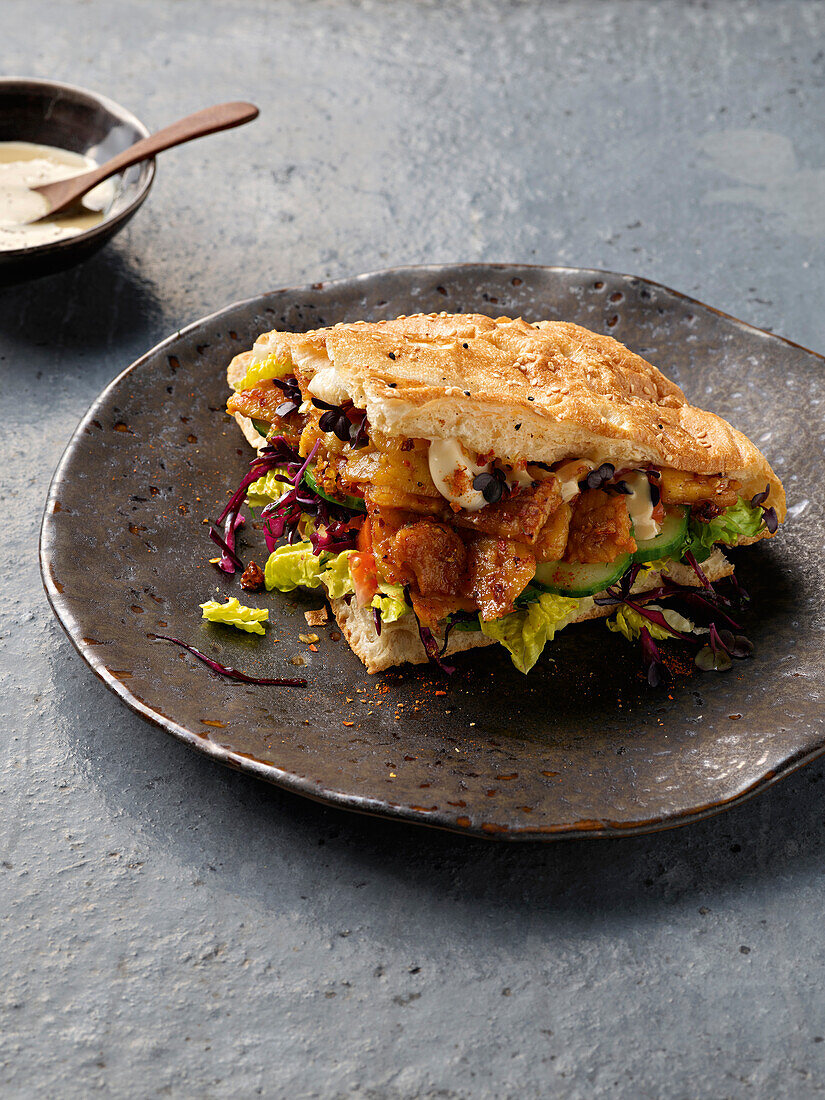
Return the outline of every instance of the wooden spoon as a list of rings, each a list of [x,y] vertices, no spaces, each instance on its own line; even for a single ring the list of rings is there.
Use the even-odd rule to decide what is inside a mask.
[[[76,202],[91,189],[114,174],[162,151],[193,139],[243,124],[256,118],[260,111],[253,104],[242,102],[230,102],[206,108],[188,116],[135,143],[99,167],[71,178],[37,186],[30,189],[46,199],[49,205],[47,210],[37,216],[34,221],[61,212]]]

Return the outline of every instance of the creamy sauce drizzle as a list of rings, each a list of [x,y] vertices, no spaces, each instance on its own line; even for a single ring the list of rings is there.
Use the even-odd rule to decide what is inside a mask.
[[[487,503],[482,493],[472,488],[472,479],[479,474],[490,471],[492,464],[478,465],[456,439],[436,439],[431,441],[428,453],[429,468],[434,484],[443,497],[466,511],[474,512],[480,510]]]
[[[587,476],[587,472],[591,471],[595,468],[595,464],[588,460],[581,460],[581,464],[587,468],[584,472],[560,482],[560,490],[563,502],[567,503],[580,493],[579,483],[583,478]]]
[[[35,186],[77,176],[97,166],[93,159],[60,148],[23,142],[0,142],[0,252],[33,247],[78,235],[101,222],[115,195],[114,180],[106,180],[84,196],[79,207],[33,224],[25,224],[31,219],[40,217],[47,209],[46,199],[29,189]]]
[[[626,497],[629,515],[634,527],[634,538],[642,541],[654,538],[660,533],[660,526],[652,517],[653,506],[651,498],[649,481],[645,473],[641,472],[625,475],[622,479],[631,491],[630,495]]]
[[[481,473],[490,472],[493,468],[493,463],[479,464],[457,439],[436,439],[429,442],[428,463],[433,481],[440,494],[451,503],[467,511],[477,512],[488,503],[481,492],[472,488],[473,479]],[[531,470],[514,467],[504,467],[506,485],[512,490],[515,486],[528,489],[535,481],[554,476],[534,466]]]

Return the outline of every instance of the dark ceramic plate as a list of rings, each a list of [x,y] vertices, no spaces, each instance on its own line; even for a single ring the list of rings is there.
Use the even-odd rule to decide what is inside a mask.
[[[10,77],[0,79],[0,141],[23,141],[54,146],[89,156],[102,164],[150,133],[135,116],[104,96],[72,85],[51,81]],[[155,163],[152,158],[115,176],[115,196],[102,221],[82,234],[33,247],[0,252],[0,285],[9,285],[62,270],[88,258],[119,231],[137,211],[147,197],[154,178]]]
[[[276,291],[199,321],[151,351],[110,384],[86,415],[60,463],[49,494],[41,541],[42,570],[50,602],[87,664],[132,708],[194,748],[220,761],[297,792],[344,807],[470,833],[516,839],[627,834],[656,830],[712,814],[758,791],[825,749],[822,569],[822,411],[825,405],[822,358],[643,279],[595,271],[489,265],[399,269],[325,285]],[[261,596],[273,621],[265,640],[201,622],[198,604],[219,590],[237,595],[240,589],[206,562],[213,552],[203,519],[216,515],[247,467],[251,453],[224,412],[226,363],[265,329],[306,329],[341,321],[437,310],[566,318],[615,336],[665,369],[696,402],[727,417],[763,446],[787,487],[792,516],[779,538],[740,553],[740,576],[754,598],[745,630],[756,644],[756,656],[725,674],[679,675],[670,690],[653,691],[637,678],[637,649],[596,622],[563,631],[527,679],[515,671],[500,646],[462,656],[450,682],[426,667],[370,678],[332,626],[322,628],[316,654],[298,639],[313,597]],[[307,689],[256,687],[227,682],[170,644],[151,640],[157,632],[182,638],[233,666],[261,676],[307,675]],[[262,538],[252,531],[244,554],[262,560]]]

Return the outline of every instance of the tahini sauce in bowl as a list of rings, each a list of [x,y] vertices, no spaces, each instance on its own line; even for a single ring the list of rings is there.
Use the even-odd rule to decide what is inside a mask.
[[[54,217],[27,224],[29,220],[41,216],[47,208],[45,200],[30,188],[43,184],[77,176],[98,166],[92,158],[55,147],[24,142],[0,141],[0,252],[30,248],[78,235],[100,223],[114,200],[116,187],[113,180],[104,181],[83,197],[79,206]]]

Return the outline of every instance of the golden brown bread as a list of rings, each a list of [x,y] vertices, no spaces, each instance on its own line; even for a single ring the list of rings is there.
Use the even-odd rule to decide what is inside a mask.
[[[571,456],[629,466],[645,463],[703,474],[723,474],[742,481],[742,495],[747,498],[769,486],[768,504],[774,506],[780,523],[786,514],[785,493],[779,480],[756,445],[718,416],[690,405],[681,390],[656,368],[615,340],[563,321],[543,321],[532,325],[522,319],[446,313],[411,316],[373,323],[357,322],[303,334],[271,332],[259,338],[253,350],[235,358],[227,371],[230,384],[236,385],[251,362],[269,355],[290,356],[306,382],[320,370],[329,371],[358,407],[366,409],[371,426],[393,436],[458,439],[473,452],[493,451],[501,459],[552,462]]]
[[[410,613],[392,623],[384,624],[380,636],[376,634],[371,609],[360,609],[354,600],[348,605],[344,599],[329,600],[334,615],[350,647],[372,674],[406,663],[417,664],[426,663],[428,658],[419,637],[414,616]],[[449,637],[445,656],[450,656],[473,648],[495,644],[495,640],[479,632],[461,632],[453,631]],[[720,550],[716,549],[702,565],[703,572],[712,582],[733,574],[733,567]],[[616,608],[594,605],[592,598],[581,599],[576,614],[570,618],[567,625],[610,615]],[[678,584],[696,586],[700,583],[692,569],[675,561],[668,566],[666,573],[668,579]],[[652,571],[638,578],[632,590],[635,594],[657,588],[662,582],[663,572]],[[435,632],[440,644],[444,636]]]

